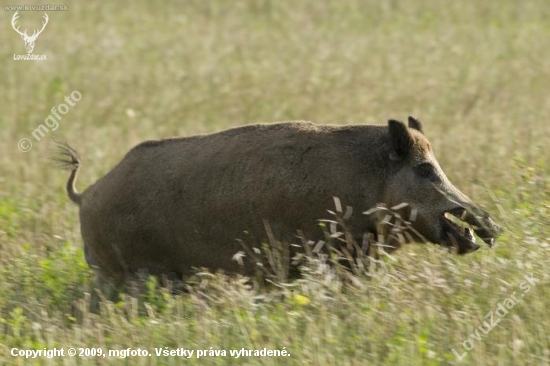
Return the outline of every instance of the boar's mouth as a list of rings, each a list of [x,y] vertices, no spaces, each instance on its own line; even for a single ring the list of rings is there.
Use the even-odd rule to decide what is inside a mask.
[[[478,236],[491,247],[494,243],[495,239],[500,233],[500,229],[487,213],[478,209],[475,211],[482,211],[477,213],[471,210],[461,207],[445,212],[441,216],[441,223],[442,229],[441,240],[446,246],[458,248],[458,254],[464,254],[476,251],[480,248],[475,239],[474,233]]]

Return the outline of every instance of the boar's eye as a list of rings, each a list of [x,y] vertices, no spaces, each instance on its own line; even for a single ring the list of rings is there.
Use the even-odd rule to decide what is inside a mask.
[[[439,180],[439,178],[435,170],[434,166],[429,163],[422,163],[415,168],[418,175],[423,178],[428,179],[431,181],[435,182]]]

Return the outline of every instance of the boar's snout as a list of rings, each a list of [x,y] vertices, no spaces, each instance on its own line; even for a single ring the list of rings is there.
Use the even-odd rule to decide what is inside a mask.
[[[491,218],[487,212],[480,208],[471,204],[467,204],[445,212],[441,217],[442,229],[442,242],[448,246],[456,247],[459,254],[464,254],[476,251],[480,248],[475,239],[474,233],[482,239],[487,244],[491,247],[502,231],[499,225]]]
[[[502,230],[500,226],[491,218],[487,212],[480,208],[475,206],[471,206],[463,209],[462,216],[464,217],[464,221],[473,227],[475,233],[486,243],[491,247],[494,243],[495,239],[501,234]]]

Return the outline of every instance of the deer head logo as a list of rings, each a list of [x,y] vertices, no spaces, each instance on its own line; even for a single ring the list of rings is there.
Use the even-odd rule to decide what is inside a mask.
[[[16,21],[18,17],[18,12],[16,12],[12,18],[11,24],[14,30],[19,34],[20,34],[25,43],[25,47],[28,54],[32,53],[37,37],[38,37],[47,25],[49,19],[47,14],[44,15],[45,20],[46,21],[42,23],[43,25],[41,30],[34,30],[33,34],[29,37],[26,33],[27,29],[23,32],[19,31],[19,27],[16,28]]]

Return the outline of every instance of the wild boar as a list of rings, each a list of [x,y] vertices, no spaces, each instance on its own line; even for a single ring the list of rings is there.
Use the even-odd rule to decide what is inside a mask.
[[[231,258],[242,248],[236,239],[246,236],[261,240],[265,239],[264,220],[269,223],[275,236],[281,241],[296,242],[297,229],[312,240],[324,237],[318,222],[333,205],[333,197],[337,197],[356,212],[363,212],[380,203],[392,206],[406,202],[416,211],[416,218],[412,225],[417,233],[414,240],[424,240],[450,247],[456,247],[460,254],[478,250],[472,230],[491,246],[501,230],[488,213],[476,205],[446,178],[418,121],[410,116],[407,125],[391,119],[387,125],[355,125],[349,126],[317,125],[310,122],[293,122],[249,125],[207,135],[144,142],[131,149],[117,166],[82,193],[76,192],[75,182],[80,163],[79,155],[66,144],[63,148],[64,158],[60,159],[72,169],[66,188],[70,199],[79,206],[81,230],[88,263],[93,266],[101,277],[121,281],[127,276],[144,269],[153,274],[186,275],[195,267],[205,267],[213,270],[240,271],[240,266]],[[365,232],[376,234],[376,223],[366,215],[356,214],[348,221],[351,232],[359,243]],[[461,227],[448,219],[450,213],[471,227]]]

